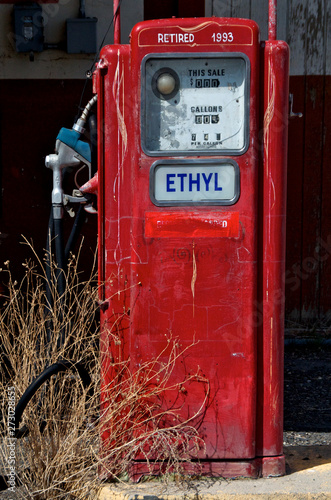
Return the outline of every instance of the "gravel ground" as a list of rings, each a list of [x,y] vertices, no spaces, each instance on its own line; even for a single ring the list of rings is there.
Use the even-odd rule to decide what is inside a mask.
[[[284,441],[283,439],[284,446],[311,446],[316,445],[331,446],[331,432],[319,433],[312,432],[308,432],[284,431]]]

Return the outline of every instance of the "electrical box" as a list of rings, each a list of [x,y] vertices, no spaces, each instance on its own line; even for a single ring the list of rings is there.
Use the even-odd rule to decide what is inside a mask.
[[[73,54],[86,53],[96,53],[97,49],[97,18],[93,17],[94,18],[77,18],[67,19],[66,23],[67,31],[67,53]]]
[[[43,24],[42,7],[37,4],[31,4],[27,5],[16,4],[14,7],[14,18],[15,38],[16,48],[17,52],[39,52],[43,51],[44,38],[43,29]]]
[[[259,28],[254,21],[240,19],[206,18],[147,21],[139,24],[131,32],[130,45],[116,45],[103,48],[95,75],[95,89],[98,94],[99,150],[99,274],[103,286],[101,312],[102,342],[112,359],[127,359],[133,373],[144,362],[158,358],[165,348],[167,334],[171,332],[183,349],[189,348],[183,361],[173,370],[171,381],[178,381],[199,371],[203,379],[209,381],[209,393],[203,413],[194,423],[206,446],[199,456],[202,474],[233,476],[283,475],[286,467],[282,450],[282,381],[283,307],[282,298],[285,249],[286,150],[288,99],[288,46],[283,42],[273,41],[260,45]],[[171,408],[179,408],[184,422],[190,420],[206,397],[206,386],[198,380],[192,380],[182,393],[166,392],[162,403],[171,418]],[[135,477],[145,473],[143,457],[137,456],[131,468]],[[111,370],[105,361],[102,379],[111,382]],[[112,345],[108,330],[116,332],[119,337],[118,344]],[[106,388],[102,398],[104,410],[109,405]],[[103,433],[104,443],[111,441],[111,429]]]

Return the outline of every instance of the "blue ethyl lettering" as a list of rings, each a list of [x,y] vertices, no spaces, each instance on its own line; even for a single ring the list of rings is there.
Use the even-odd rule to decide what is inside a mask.
[[[193,176],[193,174],[190,173],[189,176],[189,190],[191,193],[193,185],[194,184],[196,184],[196,190],[199,191],[200,191],[200,175],[201,174],[197,173],[197,177],[194,181]]]
[[[205,173],[202,173],[202,176],[206,186],[206,191],[209,191],[209,185],[213,174],[211,172],[208,177],[207,177]]]
[[[183,173],[185,172],[167,173],[166,176],[165,187],[167,193],[190,192],[219,192],[223,190],[222,186],[219,184],[222,182],[219,176],[219,172],[209,172],[203,171],[205,172]]]
[[[177,175],[180,179],[180,189],[182,193],[184,190],[184,178],[188,176],[187,175],[186,173],[178,173]]]
[[[167,192],[176,192],[176,188],[172,187],[175,183],[172,179],[176,177],[176,174],[167,174]]]
[[[218,184],[218,173],[215,173],[215,191],[222,191],[222,187],[219,187]]]

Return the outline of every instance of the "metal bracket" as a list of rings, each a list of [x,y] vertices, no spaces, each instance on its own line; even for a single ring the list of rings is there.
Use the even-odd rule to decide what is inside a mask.
[[[293,112],[293,107],[294,95],[290,93],[289,96],[289,118],[294,118],[296,117],[301,118],[303,117],[303,113],[299,112],[297,113]]]

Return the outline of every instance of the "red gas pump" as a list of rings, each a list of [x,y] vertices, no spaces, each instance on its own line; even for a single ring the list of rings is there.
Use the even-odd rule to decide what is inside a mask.
[[[251,20],[220,18],[158,20],[139,23],[132,31],[130,45],[115,44],[104,48],[94,77],[95,91],[98,95],[99,149],[98,205],[99,221],[99,273],[102,284],[102,343],[112,354],[128,360],[133,371],[144,361],[157,357],[164,348],[166,334],[171,332],[184,348],[192,344],[183,364],[174,370],[174,378],[199,371],[209,382],[209,397],[197,430],[207,446],[199,456],[202,473],[224,476],[280,475],[286,473],[282,449],[283,319],[284,292],[286,167],[288,99],[288,46],[275,40],[275,10],[271,9],[269,42],[260,43],[258,26]],[[197,412],[205,395],[205,386],[197,381],[187,391],[180,410],[186,419]],[[117,331],[121,346],[113,346],[107,337],[109,330]],[[106,386],[113,374],[105,362],[102,375]],[[145,465],[138,460],[133,473],[143,474]],[[164,399],[171,408],[174,396],[169,391]],[[110,403],[103,393],[103,407]],[[112,439],[106,429],[103,440]]]

